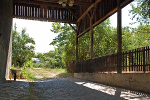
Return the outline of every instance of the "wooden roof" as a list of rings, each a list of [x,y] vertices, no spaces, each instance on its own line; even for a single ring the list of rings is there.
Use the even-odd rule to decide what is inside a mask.
[[[73,0],[75,1],[73,7],[69,7],[68,4],[66,7],[62,7],[62,5],[58,4],[58,1],[60,0],[13,0],[13,17],[16,18],[27,19],[45,21],[57,22],[74,23],[78,23],[78,27],[80,27],[79,31],[84,34],[85,32],[89,31],[90,27],[90,18],[93,17],[93,27],[94,27],[103,21],[117,11],[117,0]],[[121,1],[121,5],[119,6],[123,7],[133,1],[134,0],[119,0]]]

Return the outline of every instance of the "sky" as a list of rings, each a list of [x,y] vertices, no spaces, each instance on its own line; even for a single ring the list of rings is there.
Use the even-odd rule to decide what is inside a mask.
[[[45,53],[51,51],[49,50],[54,50],[54,46],[50,45],[49,45],[58,34],[51,32],[50,29],[52,29],[52,22],[44,22],[40,21],[28,20],[18,19],[14,18],[13,21],[13,27],[16,22],[17,27],[17,31],[20,32],[21,32],[22,28],[26,28],[27,29],[26,33],[28,33],[30,37],[32,37],[34,40],[36,44],[35,46],[35,50],[36,54],[38,52]],[[122,27],[128,26],[135,27],[137,26],[135,25],[129,25],[129,23],[134,22],[131,19],[132,16],[129,16],[129,10],[131,9],[130,4],[128,5],[122,9]],[[117,27],[117,15],[116,13],[110,17],[110,21],[111,21],[113,27]]]

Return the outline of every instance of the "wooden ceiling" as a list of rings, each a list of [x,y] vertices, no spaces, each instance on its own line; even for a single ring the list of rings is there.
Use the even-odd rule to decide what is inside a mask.
[[[65,7],[61,7],[63,6],[58,3],[59,0],[13,0],[13,17],[16,18],[26,19],[33,20],[47,21],[56,22],[73,23],[78,24],[79,33],[81,33],[79,36],[79,37],[86,32],[90,30],[90,20],[92,16],[92,26],[94,27],[116,12],[117,12],[117,0],[74,0],[74,4],[73,7],[69,7],[67,3],[67,6]],[[120,0],[120,7],[122,8],[134,0]]]
[[[34,3],[32,4],[41,3],[42,4],[43,3],[47,3],[55,5],[59,5],[58,2],[60,0],[13,0],[14,2],[27,3]],[[80,6],[78,5],[86,6],[90,6],[93,2],[94,4],[95,0],[74,0],[74,6]],[[68,0],[67,2],[68,4],[70,0]]]

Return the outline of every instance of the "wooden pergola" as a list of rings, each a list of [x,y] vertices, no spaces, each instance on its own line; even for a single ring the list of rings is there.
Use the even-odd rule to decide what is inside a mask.
[[[118,12],[117,19],[118,26],[117,24],[118,32],[117,38],[118,44],[118,53],[122,52],[121,51],[122,38],[121,29],[121,8],[122,8],[134,0],[74,0],[73,6],[71,7],[68,5],[70,1],[71,0],[67,0],[66,4],[68,4],[64,7],[57,2],[60,0],[1,0],[0,3],[2,6],[0,7],[0,11],[3,10],[0,13],[0,18],[4,18],[4,17],[9,15],[9,18],[13,17],[14,18],[26,19],[33,20],[45,21],[56,22],[61,22],[68,23],[76,32],[76,61],[78,61],[78,39],[87,32],[91,30],[91,41],[90,58],[93,58],[93,28],[103,21],[116,12]],[[8,19],[8,25],[4,25],[3,28],[9,26],[10,19],[9,21]],[[70,24],[76,24],[76,29]],[[6,57],[6,62],[8,62],[8,57]],[[2,34],[3,37],[3,35],[0,31],[0,39]],[[9,51],[5,52],[9,55],[6,56],[10,55],[8,53]],[[118,63],[118,67],[120,65],[119,61]],[[0,46],[2,43],[4,42],[0,42]],[[118,70],[119,74],[121,71]],[[5,23],[3,22],[0,21],[1,23]],[[0,24],[1,27],[3,25],[1,24]],[[4,66],[6,65],[8,64],[4,64]],[[10,37],[8,38],[11,38],[11,34]],[[9,48],[9,46],[6,47]],[[120,60],[122,59],[117,59]]]

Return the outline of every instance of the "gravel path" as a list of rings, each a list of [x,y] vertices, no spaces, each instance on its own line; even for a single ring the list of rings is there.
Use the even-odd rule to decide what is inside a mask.
[[[107,86],[107,85],[100,84],[74,78],[67,78],[61,79],[63,78],[60,78],[56,79],[52,79],[42,80],[35,82],[10,82],[0,83],[0,100],[12,100],[16,99],[21,100],[21,99],[30,100],[150,100],[150,95],[148,94],[137,92],[119,88]]]

